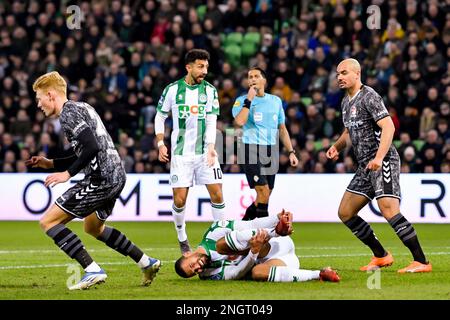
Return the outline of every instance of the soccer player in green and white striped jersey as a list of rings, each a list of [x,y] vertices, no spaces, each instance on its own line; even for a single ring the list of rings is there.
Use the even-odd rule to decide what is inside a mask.
[[[215,148],[217,115],[219,114],[219,105],[217,91],[214,86],[204,80],[208,70],[209,52],[199,49],[192,49],[185,56],[187,75],[181,79],[170,84],[165,88],[158,103],[155,119],[155,131],[157,139],[160,161],[169,162],[168,150],[164,143],[165,120],[171,112],[173,121],[173,130],[171,136],[171,151],[170,180],[173,191],[174,202],[172,208],[172,213],[182,253],[191,252],[185,228],[185,205],[189,188],[193,186],[194,178],[196,184],[205,185],[210,195],[213,217],[214,221],[224,220],[224,212],[225,206],[222,191],[222,174]]]
[[[195,251],[178,259],[175,264],[176,273],[181,277],[188,278],[198,274],[201,280],[233,280],[242,279],[251,272],[251,279],[258,281],[283,282],[300,282],[320,279],[326,281],[339,282],[340,278],[336,271],[328,267],[318,270],[310,270],[300,269],[300,263],[295,251],[295,244],[289,236],[279,236],[275,227],[284,215],[292,215],[284,210],[277,215],[256,219],[249,221],[229,220],[214,222],[205,233],[199,246]],[[249,249],[248,254],[245,249]]]

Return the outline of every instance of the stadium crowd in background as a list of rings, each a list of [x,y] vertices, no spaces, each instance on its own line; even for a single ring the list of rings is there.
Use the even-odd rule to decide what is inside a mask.
[[[336,83],[336,64],[344,58],[353,57],[362,63],[362,81],[381,94],[396,127],[395,139],[402,162],[402,172],[450,172],[450,0],[371,0],[318,0],[312,1],[274,0],[211,0],[205,1],[185,0],[39,1],[32,0],[0,2],[0,172],[32,172],[23,162],[32,155],[43,155],[50,158],[64,156],[69,147],[63,139],[59,121],[46,119],[35,106],[31,85],[40,74],[55,70],[64,75],[69,83],[69,99],[88,102],[96,109],[117,146],[127,172],[169,172],[169,166],[159,162],[153,123],[158,99],[166,85],[182,77],[184,73],[183,56],[191,48],[207,49],[211,56],[208,80],[218,89],[221,109],[217,127],[222,132],[233,127],[231,108],[236,97],[247,92],[246,70],[256,65],[266,71],[268,83],[267,92],[277,95],[283,100],[288,131],[300,161],[298,167],[290,167],[286,149],[280,155],[280,173],[336,173],[354,172],[355,164],[353,152],[348,149],[340,162],[334,163],[326,158],[325,152],[343,130],[339,106],[343,95]],[[373,4],[380,6],[380,29],[368,29],[367,7]],[[234,163],[235,155],[224,152],[222,158],[224,172],[240,172],[240,166]],[[68,22],[74,20],[73,11],[67,13],[66,7],[77,4],[82,11],[80,28],[68,29]],[[220,139],[229,140],[224,134]]]

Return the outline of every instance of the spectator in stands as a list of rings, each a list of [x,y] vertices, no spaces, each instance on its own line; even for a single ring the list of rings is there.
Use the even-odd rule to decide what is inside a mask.
[[[179,79],[180,59],[192,46],[206,46],[211,54],[211,79],[218,88],[226,86],[228,92],[235,92],[235,98],[243,93],[241,83],[242,70],[257,65],[266,70],[270,89],[275,84],[290,88],[290,92],[278,93],[288,102],[286,110],[288,130],[297,130],[297,134],[290,133],[300,149],[305,147],[305,137],[298,133],[312,129],[305,110],[299,102],[316,105],[318,116],[325,118],[326,134],[322,125],[316,138],[330,134],[327,115],[331,117],[330,107],[338,110],[342,95],[333,82],[335,65],[344,57],[352,56],[364,61],[363,76],[366,83],[381,93],[388,108],[394,107],[400,122],[399,133],[409,133],[411,140],[425,139],[427,130],[437,129],[443,142],[448,139],[443,118],[450,124],[450,31],[450,27],[444,6],[435,1],[426,4],[419,1],[385,1],[381,6],[382,14],[381,31],[367,29],[363,15],[369,5],[363,1],[350,1],[346,4],[334,1],[319,1],[301,7],[296,17],[288,2],[268,1],[207,0],[205,16],[190,2],[183,1],[151,0],[137,2],[130,6],[125,0],[113,0],[109,7],[97,2],[82,2],[80,6],[83,12],[82,31],[68,29],[63,17],[56,14],[65,8],[61,1],[48,1],[41,5],[37,1],[24,2],[18,12],[16,4],[3,6],[0,12],[0,102],[0,142],[5,133],[12,135],[12,142],[19,148],[28,147],[32,156],[41,151],[35,145],[47,128],[30,98],[30,85],[39,73],[57,70],[69,80],[69,97],[88,101],[98,110],[115,142],[120,131],[126,130],[133,139],[140,141],[146,130],[140,125],[152,113],[163,88],[174,79]],[[230,57],[222,33],[239,32],[244,35],[253,31],[261,33],[261,41],[257,46],[258,52],[249,59],[241,59],[241,65],[230,66]],[[144,171],[166,171],[163,167],[144,162]],[[221,116],[224,123],[223,130],[232,125],[230,116],[224,109]],[[59,135],[54,143],[56,152],[63,152]],[[12,169],[19,171],[18,155]],[[147,153],[155,148],[151,143],[146,145]],[[5,170],[11,170],[11,164],[4,164]],[[312,159],[317,159],[317,151],[313,150]],[[117,116],[125,113],[128,118]],[[344,170],[339,164],[336,170]],[[314,98],[320,96],[320,103]]]

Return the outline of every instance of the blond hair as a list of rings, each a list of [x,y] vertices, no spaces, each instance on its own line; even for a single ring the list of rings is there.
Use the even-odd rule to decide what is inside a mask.
[[[37,90],[45,90],[52,89],[58,92],[59,93],[66,95],[67,89],[67,84],[63,77],[57,72],[53,71],[40,76],[40,77],[35,80],[32,87],[34,92],[37,92]]]

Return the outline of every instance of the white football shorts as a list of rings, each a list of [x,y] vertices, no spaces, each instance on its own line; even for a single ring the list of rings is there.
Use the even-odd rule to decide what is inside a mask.
[[[172,188],[183,187],[192,187],[194,184],[194,180],[196,185],[204,185],[222,183],[223,175],[217,157],[214,165],[210,168],[207,164],[207,158],[206,154],[202,154],[203,155],[185,156],[177,155],[172,157],[170,169],[170,183]]]
[[[270,239],[269,243],[271,246],[269,253],[263,258],[258,259],[256,263],[263,263],[269,260],[274,259],[278,259],[283,261],[287,267],[298,269],[300,268],[300,263],[298,258],[295,252],[295,246],[293,240],[288,236],[281,236],[279,237],[275,237]]]

